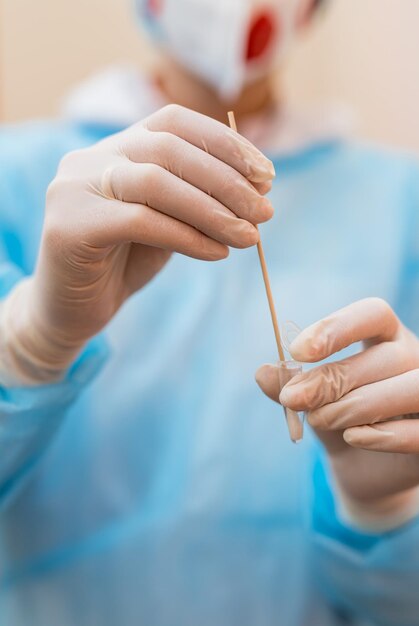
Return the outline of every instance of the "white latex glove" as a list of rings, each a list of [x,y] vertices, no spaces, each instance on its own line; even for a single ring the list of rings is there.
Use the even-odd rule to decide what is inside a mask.
[[[61,162],[57,176],[48,189],[44,227],[38,262],[34,276],[21,283],[4,302],[0,314],[0,381],[4,384],[31,384],[59,379],[87,340],[100,331],[109,321],[128,297],[147,283],[165,264],[173,251],[207,261],[221,260],[228,255],[228,246],[243,248],[254,245],[259,239],[255,225],[273,217],[272,205],[263,196],[270,188],[274,173],[273,165],[253,145],[223,124],[181,107],[170,105],[140,123],[89,148],[69,153]]]
[[[280,390],[277,368],[268,364],[257,372],[257,382],[269,397],[294,410],[307,412],[307,418],[328,451],[337,485],[342,515],[355,524],[369,530],[383,530],[395,527],[414,517],[419,511],[419,354],[419,340],[400,321],[387,303],[377,298],[371,298],[354,303],[304,330],[289,347],[292,357],[299,362],[316,363],[358,341],[364,342],[364,351],[337,362],[324,364],[295,377]]]

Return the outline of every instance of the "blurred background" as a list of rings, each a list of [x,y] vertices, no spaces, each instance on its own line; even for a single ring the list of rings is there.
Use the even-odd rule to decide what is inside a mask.
[[[328,0],[330,5],[298,47],[286,75],[292,97],[298,103],[321,103],[328,101],[348,103],[356,111],[358,134],[371,139],[419,152],[419,0]],[[111,63],[126,61],[147,65],[151,57],[136,28],[130,0],[0,0],[0,121],[11,121],[56,114],[65,93],[80,80]]]

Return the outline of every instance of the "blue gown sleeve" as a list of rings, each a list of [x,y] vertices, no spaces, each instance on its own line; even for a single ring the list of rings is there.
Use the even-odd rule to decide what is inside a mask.
[[[314,476],[315,493],[312,520],[312,538],[313,564],[320,591],[339,612],[373,626],[419,626],[419,518],[393,531],[379,534],[364,534],[349,528],[339,520],[326,454],[318,452]],[[415,163],[409,170],[403,196],[404,206],[400,206],[400,219],[405,219],[405,239],[403,243],[405,258],[401,273],[399,292],[395,309],[404,323],[415,332],[419,332],[419,170]]]
[[[419,167],[413,167],[411,179],[411,184],[407,186],[406,195],[406,201],[404,225],[404,247],[407,251],[401,273],[400,290],[398,296],[398,300],[396,311],[404,324],[417,335],[419,336]]]
[[[419,613],[419,518],[393,531],[380,534],[364,534],[349,528],[339,520],[325,459],[319,457],[315,469],[314,477],[316,487],[314,509],[312,520],[312,561],[319,590],[336,609],[338,613],[348,618],[348,623],[352,619],[375,626],[417,626]]]
[[[46,129],[38,127],[34,130],[31,126],[27,132],[7,130],[0,131],[0,299],[4,299],[16,283],[32,271],[36,258],[42,224],[44,198],[47,185],[53,177],[60,157],[77,142],[77,138],[49,146],[46,140],[48,136]],[[29,477],[59,428],[68,408],[99,370],[107,357],[107,347],[104,338],[99,336],[88,344],[68,372],[64,380],[53,385],[30,388],[0,388],[0,511],[6,506]]]

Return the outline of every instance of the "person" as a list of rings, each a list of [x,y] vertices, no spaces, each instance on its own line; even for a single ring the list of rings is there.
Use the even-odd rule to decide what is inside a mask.
[[[342,625],[417,626],[419,610],[418,493],[419,476],[418,375],[419,183],[417,163],[411,157],[350,141],[331,118],[320,120],[287,109],[285,93],[274,89],[277,61],[284,64],[289,42],[311,22],[318,4],[310,0],[174,0],[137,2],[138,11],[161,55],[150,78],[129,70],[113,70],[82,86],[68,101],[63,119],[3,127],[0,133],[1,190],[0,441],[1,623],[13,625],[234,625],[335,626]],[[281,320],[292,319],[305,329],[289,347],[292,358],[316,365],[280,389],[277,366],[263,365],[256,379],[273,403],[251,381],[257,365],[275,360],[275,345],[255,249],[259,223]],[[278,398],[284,406],[307,413],[309,427],[299,447],[289,441]],[[225,125],[228,108],[236,110],[240,135]]]

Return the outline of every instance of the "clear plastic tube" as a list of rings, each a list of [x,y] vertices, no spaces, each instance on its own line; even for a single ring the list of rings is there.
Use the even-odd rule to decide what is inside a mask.
[[[286,407],[283,407],[291,440],[295,443],[297,443],[303,439],[304,427],[304,414],[298,412]],[[302,364],[295,361],[292,360],[288,361],[278,361],[278,371],[280,387],[281,389],[293,378],[302,372]]]

